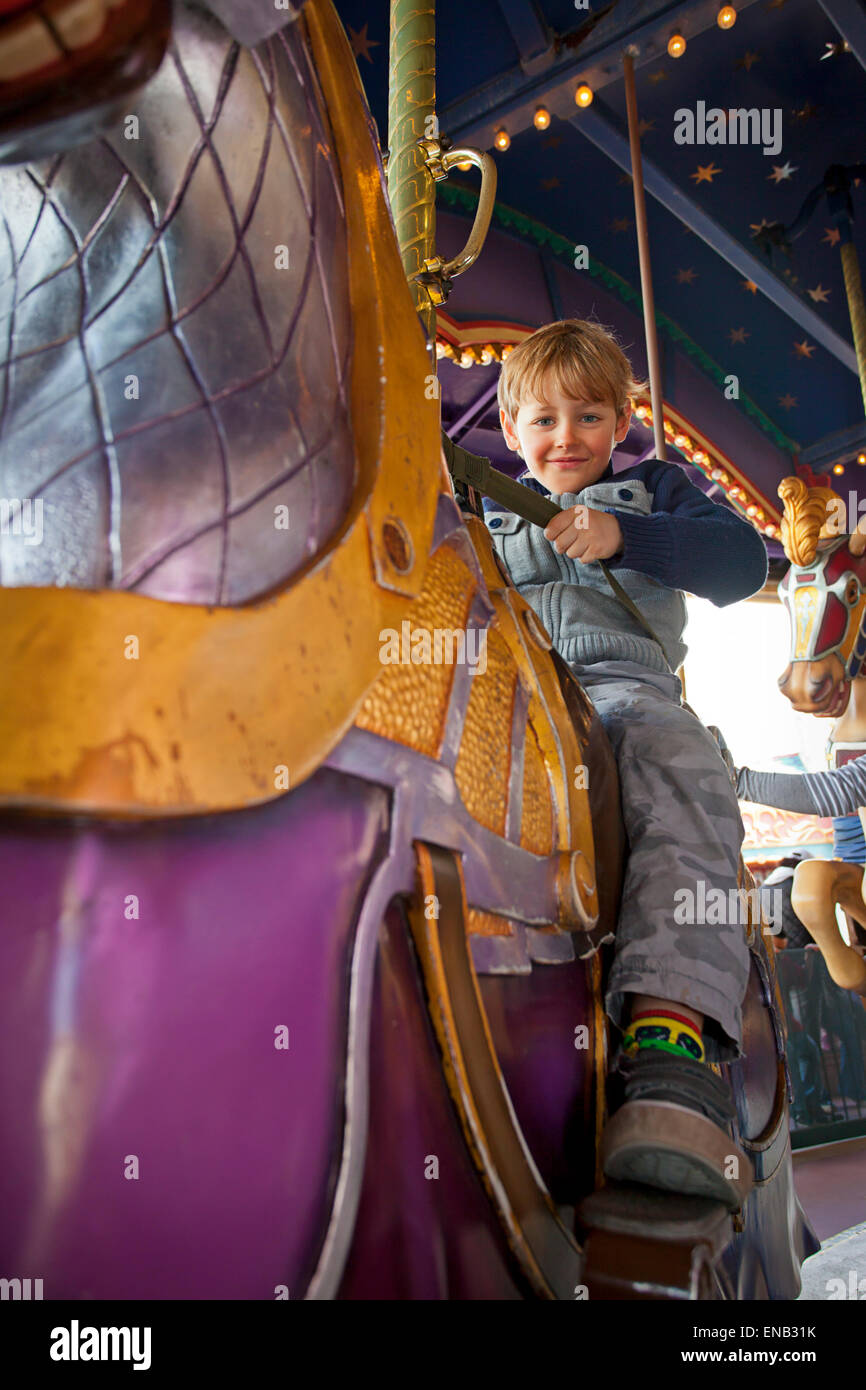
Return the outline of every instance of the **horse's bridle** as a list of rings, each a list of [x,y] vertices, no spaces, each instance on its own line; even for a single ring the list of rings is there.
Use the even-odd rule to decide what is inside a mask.
[[[851,680],[859,676],[866,654],[866,634],[863,621],[866,608],[866,558],[852,556],[848,546],[848,536],[821,542],[811,565],[792,565],[778,587],[778,593],[789,614],[792,634],[790,661],[819,661],[836,654],[847,678]]]

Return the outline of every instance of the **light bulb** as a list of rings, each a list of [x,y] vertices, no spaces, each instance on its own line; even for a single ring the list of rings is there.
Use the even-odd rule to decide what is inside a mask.
[[[577,105],[584,108],[589,106],[593,100],[594,94],[591,88],[586,84],[581,84],[577,89],[575,93],[575,101]]]
[[[840,475],[844,473],[844,466],[841,464],[836,464],[833,468],[833,474]]]
[[[683,35],[678,33],[671,36],[668,42],[667,49],[668,54],[673,58],[678,58],[683,55],[686,49],[686,41]]]
[[[550,113],[545,107],[541,106],[536,109],[533,120],[535,127],[539,130],[544,130],[549,127],[551,118]]]
[[[511,143],[510,137],[504,128],[500,128],[496,133],[494,137],[494,144],[497,149],[501,151],[507,151]]]
[[[720,28],[724,29],[728,29],[732,27],[736,21],[737,15],[735,8],[731,5],[725,5],[719,11],[717,17],[717,23]]]

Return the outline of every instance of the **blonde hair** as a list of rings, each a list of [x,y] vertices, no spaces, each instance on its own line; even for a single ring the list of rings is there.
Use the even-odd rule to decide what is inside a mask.
[[[585,396],[594,401],[611,403],[619,416],[631,399],[647,389],[647,383],[633,379],[631,364],[611,332],[600,324],[580,319],[566,319],[542,326],[511,351],[503,363],[498,382],[498,403],[509,419],[514,422],[521,404],[531,396],[539,398],[546,379],[559,391],[573,400]]]
[[[815,558],[819,540],[838,533],[828,522],[827,512],[832,503],[841,503],[841,498],[831,489],[823,487],[807,487],[803,480],[796,476],[788,476],[778,486],[778,496],[782,499],[784,508],[781,526],[781,538],[784,551],[790,561],[799,566],[810,565]]]

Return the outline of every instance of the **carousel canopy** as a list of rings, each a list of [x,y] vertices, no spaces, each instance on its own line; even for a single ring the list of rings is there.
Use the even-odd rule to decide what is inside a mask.
[[[580,6],[571,0],[437,0],[437,106],[440,131],[454,142],[488,150],[497,161],[498,189],[490,236],[478,263],[458,280],[437,321],[445,427],[467,448],[506,466],[511,461],[498,429],[495,384],[503,348],[543,322],[562,316],[592,316],[613,327],[640,372],[647,370],[622,55],[632,47],[669,458],[684,461],[694,479],[753,518],[776,550],[777,482],[796,467],[809,479],[829,474],[837,491],[866,490],[866,425],[841,250],[851,240],[862,259],[865,249],[866,13],[858,0],[739,0],[726,16],[717,0],[662,5],[656,0]],[[387,146],[389,12],[386,0],[337,0],[382,141]],[[437,187],[437,250],[451,256],[462,246],[477,201],[478,175],[456,170]],[[654,451],[645,413],[614,460],[628,462]]]

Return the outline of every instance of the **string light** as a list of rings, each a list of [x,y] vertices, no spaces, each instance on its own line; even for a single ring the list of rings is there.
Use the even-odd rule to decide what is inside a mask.
[[[498,150],[505,151],[510,147],[511,141],[510,137],[504,128],[500,128],[495,134],[493,143]]]
[[[721,466],[711,467],[711,459],[705,450],[694,447],[690,437],[663,416],[663,433],[682,451],[690,462],[701,469],[729,498],[740,506],[763,534],[770,538],[778,538],[779,528],[773,523],[768,523],[765,512],[758,504],[754,494],[735,483]],[[652,409],[641,402],[634,410],[634,416],[647,427],[652,427]]]
[[[667,51],[670,57],[674,58],[678,58],[682,56],[686,49],[686,41],[683,35],[676,33],[668,40]]]
[[[539,130],[544,130],[549,127],[551,119],[550,113],[545,107],[541,106],[536,109],[533,120],[535,127]]]
[[[866,453],[860,452],[857,457],[857,463],[862,466],[866,466]]]
[[[468,369],[476,365],[487,365],[504,361],[516,344],[498,344],[492,343],[467,345],[462,347],[454,344],[445,339],[437,337],[436,344],[436,355],[439,360],[447,358],[463,368]]]
[[[581,84],[577,89],[575,93],[575,101],[577,105],[583,108],[588,107],[593,101],[594,94],[591,88],[586,84]]]
[[[731,5],[724,5],[719,11],[717,17],[717,23],[720,28],[724,29],[728,29],[732,27],[736,21],[737,15],[735,8]]]
[[[833,473],[837,475],[843,474],[844,470],[844,466],[841,464],[836,464],[833,468]]]

